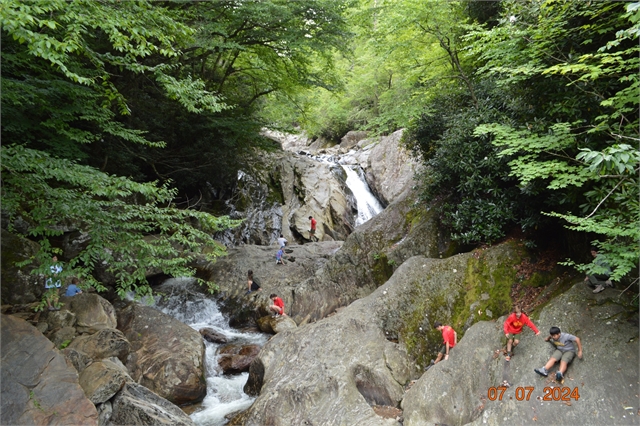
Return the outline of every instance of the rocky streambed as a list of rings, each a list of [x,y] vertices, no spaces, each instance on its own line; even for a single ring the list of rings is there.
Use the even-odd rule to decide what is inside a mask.
[[[161,296],[152,305],[107,300],[91,292],[63,300],[63,310],[36,314],[25,309],[41,295],[27,272],[4,266],[5,259],[27,257],[33,250],[31,242],[17,241],[3,229],[2,402],[2,424],[160,424],[309,425],[562,424],[638,424],[638,311],[620,287],[594,295],[582,282],[582,278],[558,268],[521,275],[521,266],[535,264],[536,255],[517,238],[467,253],[458,253],[428,208],[416,204],[408,181],[390,191],[382,181],[403,179],[393,174],[376,174],[377,184],[368,182],[388,206],[378,216],[355,228],[335,226],[336,214],[321,215],[311,208],[322,187],[300,192],[303,167],[290,169],[291,184],[282,184],[282,223],[271,228],[254,223],[260,239],[241,232],[228,241],[244,241],[216,263],[195,265],[201,278],[217,283],[219,291],[211,298],[189,280],[171,280],[155,288]],[[551,348],[542,339],[525,330],[513,359],[507,364],[502,355],[502,321],[511,308],[515,288],[532,294],[532,318],[544,335],[551,325],[581,337],[585,356],[570,366],[563,385],[580,397],[544,400],[544,391],[558,386],[532,372],[549,358]],[[362,159],[365,175],[378,168],[373,151],[385,152],[393,144],[371,143],[357,137],[331,149]],[[458,332],[459,342],[448,360],[428,368],[440,345],[442,337],[432,328],[435,321],[451,324]],[[310,210],[345,236],[322,231],[322,242],[309,243],[302,239]],[[281,229],[290,242],[285,265],[274,265],[273,234]],[[289,317],[275,320],[267,316],[270,292],[283,298]],[[246,273],[252,268],[264,290],[246,295]],[[295,140],[291,146],[317,154],[328,148]],[[498,400],[489,391],[500,386],[506,377],[512,386]],[[517,391],[533,387],[532,397],[525,401]],[[355,216],[340,216],[348,223]]]

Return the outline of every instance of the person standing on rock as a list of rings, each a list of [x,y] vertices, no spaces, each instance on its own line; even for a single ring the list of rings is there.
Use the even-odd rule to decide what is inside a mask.
[[[442,347],[439,352],[437,357],[434,363],[435,364],[441,361],[444,356],[444,360],[448,360],[450,349],[454,347],[457,343],[457,334],[450,325],[444,325],[440,322],[436,321],[434,324],[434,328],[441,331],[444,342]]]
[[[286,316],[284,309],[285,309],[283,300],[274,293],[273,293],[269,296],[273,303],[269,308],[270,312],[274,312],[274,316],[283,315],[281,316]]]
[[[576,354],[576,345],[578,358],[582,359],[582,349],[581,340],[576,336],[566,333],[561,333],[560,328],[553,326],[550,330],[550,335],[544,339],[546,341],[552,343],[556,349],[544,367],[533,370],[538,374],[547,377],[549,369],[558,361],[560,361],[560,366],[556,374],[556,381],[562,381],[567,368],[574,358]]]
[[[520,306],[516,305],[513,312],[505,321],[503,326],[505,335],[507,339],[507,350],[506,361],[510,361],[512,354],[512,344],[514,349],[519,344],[519,340],[516,339],[516,336],[521,333],[524,325],[528,326],[534,332],[536,336],[540,333],[534,324],[530,320],[526,314],[522,312]]]
[[[310,228],[309,232],[310,238],[309,238],[312,242],[314,238],[316,242],[319,241],[317,237],[315,235],[316,231],[317,221],[312,217],[314,216],[309,216],[310,224]]]
[[[48,310],[51,311],[60,310],[60,306],[58,302],[59,298],[59,289],[62,284],[59,275],[63,270],[62,266],[58,262],[58,258],[54,255],[52,258],[52,264],[50,268],[51,276],[47,277],[45,283],[45,287],[47,290],[45,293],[45,298],[48,306]]]
[[[251,293],[253,291],[260,291],[261,287],[256,278],[254,278],[252,270],[248,270],[247,283],[248,289],[246,293],[247,294]]]
[[[285,249],[284,248],[288,242],[283,236],[283,234],[280,234],[280,236],[277,240],[280,248],[283,249]]]
[[[601,255],[599,255],[596,247],[592,247],[590,252],[594,259],[594,263],[603,270],[602,274],[587,275],[584,280],[590,286],[594,288],[593,293],[598,293],[602,291],[607,287],[614,287],[610,279],[611,270],[609,265],[604,260]]]

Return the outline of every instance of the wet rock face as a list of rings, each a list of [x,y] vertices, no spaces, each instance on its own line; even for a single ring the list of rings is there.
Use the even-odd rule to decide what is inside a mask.
[[[227,343],[228,339],[224,334],[218,332],[211,328],[207,327],[199,330],[199,332],[203,337],[206,340],[213,343]]]
[[[206,384],[204,378],[204,344],[202,336],[189,326],[153,308],[133,303],[118,312],[118,327],[124,334],[131,344],[131,351],[126,361],[126,365],[133,379],[162,397],[176,404],[181,404],[200,401],[206,395]]]
[[[98,425],[98,416],[95,406],[87,398],[78,382],[78,374],[72,365],[68,363],[60,352],[54,349],[53,344],[36,329],[25,321],[11,316],[2,315],[1,319],[2,361],[1,377],[2,387],[2,395],[0,409],[1,414],[0,421],[3,425],[42,424],[71,424]]]
[[[251,363],[256,357],[260,350],[259,345],[228,345],[219,350],[220,357],[218,359],[218,365],[224,374],[237,374],[248,371]]]

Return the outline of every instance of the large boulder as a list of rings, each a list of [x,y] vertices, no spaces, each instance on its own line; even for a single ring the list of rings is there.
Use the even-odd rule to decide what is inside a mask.
[[[500,425],[507,424],[538,425],[542,424],[625,425],[638,424],[638,396],[640,389],[637,376],[639,362],[637,312],[624,305],[618,297],[621,292],[611,290],[595,295],[582,283],[578,283],[568,291],[548,303],[534,319],[541,333],[537,338],[532,332],[524,332],[514,357],[507,363],[495,353],[503,346],[502,322],[504,317],[495,322],[481,322],[472,326],[452,351],[448,361],[437,364],[426,372],[407,393],[403,401],[405,426],[443,424]],[[536,374],[533,369],[544,365],[553,351],[553,347],[543,341],[552,325],[580,337],[584,349],[583,360],[575,359],[568,368],[563,385],[555,383],[551,377],[545,379]],[[502,397],[490,394],[490,389],[499,387],[505,379],[511,384]],[[553,392],[554,387],[566,388],[577,393],[565,401],[560,400],[562,393]],[[527,401],[527,387],[533,389]],[[548,401],[543,400],[546,392],[551,396]]]
[[[260,351],[260,347],[257,345],[228,345],[219,350],[218,364],[224,375],[225,374],[237,374],[248,371],[251,363]]]
[[[361,141],[367,137],[367,132],[363,131],[350,131],[342,137],[339,146],[345,152],[353,148]]]
[[[2,345],[1,349],[2,359],[1,379],[2,395],[0,409],[0,421],[4,425],[51,424],[84,425],[98,425],[98,415],[94,405],[88,400],[78,382],[78,373],[59,351],[54,348],[52,343],[35,328],[23,320],[10,316],[2,315],[0,321]]]
[[[76,318],[76,322],[75,327],[79,333],[94,333],[100,330],[108,328],[116,328],[117,322],[114,306],[105,299],[94,293],[82,293],[64,300],[68,303],[67,309],[74,313]]]
[[[2,229],[1,230],[0,242],[1,244],[1,280],[0,278],[2,304],[25,304],[39,301],[44,292],[44,278],[29,274],[37,265],[30,265],[23,267],[17,267],[15,263],[31,259],[39,249],[39,245],[36,243]]]
[[[88,355],[93,360],[98,360],[111,357],[116,357],[122,360],[126,360],[131,350],[131,345],[121,330],[113,328],[109,329],[103,329],[93,334],[89,334],[76,337],[67,347]]]
[[[195,330],[183,323],[151,307],[132,303],[118,312],[118,327],[124,334],[131,344],[131,351],[125,363],[133,379],[162,397],[176,404],[181,404],[197,402],[203,399],[206,393],[204,357],[204,343],[201,335]]]
[[[296,153],[280,151],[280,152],[260,152],[247,161],[247,169],[239,172],[234,194],[227,203],[230,218],[243,219],[243,223],[238,227],[219,233],[216,237],[227,245],[250,244],[268,245],[274,242],[281,233],[291,242],[303,242],[308,240],[309,216],[314,216],[318,222],[316,236],[321,240],[344,240],[353,229],[355,217],[355,202],[346,185],[346,174],[340,166],[327,164]]]
[[[328,241],[301,245],[294,244],[287,247],[285,258],[286,265],[275,265],[276,246],[260,246],[250,245],[229,249],[227,256],[207,265],[202,268],[204,278],[214,282],[219,286],[218,299],[221,303],[221,308],[230,318],[230,324],[236,326],[250,324],[260,317],[268,314],[268,307],[271,303],[268,296],[273,292],[284,298],[286,312],[290,313],[292,308],[303,312],[305,307],[297,307],[288,288],[294,288],[302,281],[316,274],[340,247],[342,242]],[[262,287],[261,291],[247,294],[247,270],[253,270]]]
[[[469,325],[488,318],[486,311],[492,311],[493,319],[508,312],[512,305],[507,300],[516,277],[515,265],[526,255],[526,249],[512,242],[487,249],[484,253],[465,253],[442,259],[430,259],[423,256],[415,256],[402,263],[387,282],[365,297],[355,301],[334,315],[296,329],[279,333],[267,343],[251,366],[245,392],[258,396],[251,408],[237,421],[245,425],[262,424],[397,424],[396,419],[387,419],[374,410],[374,406],[398,407],[410,377],[419,377],[441,345],[441,334],[432,328],[435,321],[453,324],[458,332],[459,338],[463,338],[472,308],[479,310]]]
[[[251,366],[249,379],[244,391],[252,395],[260,394],[254,403],[235,424],[255,425],[260,424],[285,425],[301,424],[388,425],[400,425],[397,421],[378,416],[372,407],[376,405],[397,406],[403,397],[403,387],[410,379],[410,360],[405,351],[397,344],[387,340],[377,321],[378,310],[366,298],[361,301],[357,301],[336,315],[306,326],[277,334],[267,343]]]
[[[421,164],[415,160],[401,142],[403,130],[399,130],[388,136],[380,137],[379,141],[370,151],[367,163],[363,165],[368,183],[375,195],[386,204],[396,200],[404,192],[408,190],[416,184],[415,176],[422,168]]]
[[[86,396],[95,404],[104,403],[113,397],[124,385],[127,380],[132,381],[128,374],[122,370],[122,368],[111,361],[106,360],[93,362],[80,373],[79,382],[84,391]]]
[[[122,389],[113,399],[111,404],[110,421],[109,425],[136,425],[141,426],[145,425],[152,426],[194,426],[193,422],[180,408],[154,393],[145,387],[135,383],[126,383]]]
[[[258,328],[262,331],[266,333],[271,333],[275,334],[291,329],[296,328],[297,324],[288,316],[279,316],[275,317],[271,315],[267,315],[258,319],[257,322]]]

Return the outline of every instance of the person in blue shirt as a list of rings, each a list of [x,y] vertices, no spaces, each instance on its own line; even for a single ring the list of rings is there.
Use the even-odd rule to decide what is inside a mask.
[[[277,265],[280,264],[284,265],[284,261],[283,256],[284,256],[284,252],[282,248],[280,248],[277,253],[276,256],[276,263]]]
[[[79,284],[79,280],[77,278],[73,278],[71,283],[68,287],[66,291],[65,296],[70,297],[82,293],[82,290],[76,285]]]

